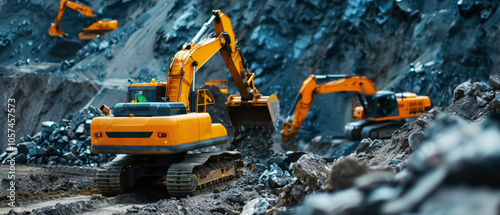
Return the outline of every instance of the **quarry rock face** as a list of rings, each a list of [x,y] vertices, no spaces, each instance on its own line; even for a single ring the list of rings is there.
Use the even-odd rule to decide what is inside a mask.
[[[0,79],[0,90],[5,93],[0,94],[0,98],[3,102],[10,98],[15,99],[16,115],[16,122],[14,127],[16,131],[16,136],[18,140],[23,136],[30,135],[34,135],[42,129],[42,123],[45,121],[56,120],[58,121],[77,113],[96,95],[100,88],[99,84],[87,81],[80,82],[61,77],[45,75],[28,74],[17,78],[4,78]],[[7,115],[1,115],[0,120],[7,122]],[[3,149],[7,147],[6,142],[2,141],[0,146]],[[0,128],[7,130],[5,122]],[[8,111],[5,105],[3,110]]]
[[[125,194],[110,198],[95,195],[82,201],[46,206],[22,212],[0,210],[10,214],[55,214],[92,213],[123,209],[117,213],[138,214],[440,214],[498,214],[499,196],[498,155],[500,92],[500,41],[500,13],[498,1],[410,0],[286,1],[169,1],[161,0],[129,1],[123,0],[101,1],[85,1],[100,17],[119,20],[119,29],[90,41],[75,39],[86,23],[84,17],[68,11],[61,27],[69,36],[65,38],[49,38],[47,29],[57,13],[59,1],[8,1],[1,2],[0,50],[0,101],[16,98],[16,145],[10,148],[0,140],[0,168],[8,169],[7,161],[13,158],[22,170],[17,181],[19,191],[26,194],[16,196],[25,206],[54,198],[64,200],[68,195],[81,194],[87,197],[95,193],[94,178],[97,166],[103,165],[113,159],[114,155],[95,155],[90,152],[88,121],[103,114],[93,107],[106,102],[124,102],[129,77],[140,82],[166,81],[171,59],[197,32],[210,15],[211,9],[220,9],[230,17],[242,52],[249,64],[249,70],[256,74],[255,82],[262,95],[276,94],[280,101],[280,123],[286,119],[303,81],[311,74],[342,74],[361,75],[372,79],[379,90],[391,90],[429,96],[433,107],[423,115],[407,123],[386,140],[364,140],[360,142],[341,140],[345,123],[350,119],[352,94],[344,93],[317,96],[297,136],[297,145],[306,152],[286,152],[279,148],[279,138],[271,132],[255,129],[244,135],[232,126],[223,103],[228,99],[216,87],[208,86],[217,103],[207,108],[213,123],[224,124],[232,143],[220,147],[241,152],[244,157],[245,171],[242,177],[214,189],[211,194],[181,198],[166,197],[162,189],[157,189],[161,197],[151,201],[152,192]],[[197,72],[196,88],[200,88],[210,79],[229,79],[229,94],[238,94],[221,57],[217,54]],[[0,170],[0,180],[6,182],[7,173]],[[0,183],[4,197],[9,184]],[[6,114],[0,114],[0,122],[6,122]],[[0,130],[6,131],[6,123],[1,123]],[[8,112],[3,103],[2,112]]]

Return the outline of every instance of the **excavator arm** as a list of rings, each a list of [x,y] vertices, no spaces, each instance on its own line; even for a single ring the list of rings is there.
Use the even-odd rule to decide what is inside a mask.
[[[224,37],[218,37],[216,38],[208,38],[203,40],[198,43],[193,43],[189,49],[184,49],[178,52],[174,57],[169,69],[168,76],[167,94],[170,102],[181,102],[185,104],[188,109],[188,112],[193,112],[189,99],[193,90],[195,80],[196,72],[200,68],[220,50],[224,45],[226,41]]]
[[[177,53],[173,59],[168,74],[168,78],[167,95],[170,101],[182,102],[188,107],[188,111],[193,112],[196,100],[194,84],[197,70],[213,57],[215,53],[220,52],[241,96],[233,95],[229,97],[226,106],[234,126],[243,125],[264,125],[276,128],[279,109],[279,102],[276,95],[266,96],[261,95],[256,88],[253,80],[255,75],[248,70],[248,67],[239,47],[232,27],[231,20],[225,14],[218,10],[214,10],[210,19],[204,24],[202,28],[190,42],[184,45],[182,50]],[[211,22],[214,25],[216,34],[215,38],[207,38],[200,41],[200,39],[208,30]]]
[[[298,93],[298,95],[293,107],[291,109],[287,119],[284,123],[284,128],[281,132],[282,142],[285,146],[296,135],[302,125],[305,118],[314,100],[316,94],[322,94],[340,92],[357,92],[363,95],[371,95],[378,91],[371,80],[365,77],[360,76],[338,75],[310,75],[303,83]],[[331,82],[318,85],[316,79],[339,79]],[[293,116],[293,119],[290,123],[290,121]]]
[[[95,15],[92,10],[92,9],[84,5],[74,2],[67,0],[61,0],[57,16],[49,29],[49,35],[53,37],[58,37],[67,35],[60,27],[61,21],[66,9],[69,8],[74,10],[87,17],[94,17],[95,19]],[[104,34],[109,31],[114,30],[118,27],[117,20],[111,20],[101,21],[102,20],[95,22],[87,28],[84,28],[85,31],[95,31],[95,33],[80,33],[80,39],[93,39],[100,34]]]

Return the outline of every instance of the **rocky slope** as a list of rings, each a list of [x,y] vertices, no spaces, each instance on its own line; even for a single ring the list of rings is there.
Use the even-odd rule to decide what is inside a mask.
[[[474,82],[487,79],[490,74],[499,72],[498,27],[500,19],[497,1],[476,7],[477,14],[488,9],[491,14],[482,20],[478,14],[466,19],[460,16],[455,0],[418,2],[409,0],[396,3],[391,1],[347,1],[264,1],[221,1],[215,2],[178,0],[173,2],[169,1],[107,1],[83,2],[99,11],[99,16],[116,18],[120,23],[119,29],[103,37],[82,45],[82,49],[70,49],[68,45],[62,45],[54,50],[67,51],[72,50],[73,54],[64,54],[64,61],[55,73],[76,79],[93,81],[122,80],[122,85],[126,87],[125,79],[135,77],[147,82],[153,77],[165,81],[170,59],[183,43],[189,40],[209,17],[212,9],[220,9],[230,17],[244,54],[249,62],[251,71],[257,74],[256,82],[260,91],[266,94],[276,93],[281,101],[282,113],[287,113],[301,83],[309,74],[346,73],[363,75],[373,79],[379,89],[388,89],[392,87],[397,91],[409,91],[430,96],[433,104],[437,106],[450,105],[453,87],[467,80]],[[1,7],[10,24],[4,23],[5,46],[0,55],[13,56],[4,58],[4,64],[26,66],[26,60],[38,56],[38,62],[61,61],[45,54],[54,48],[46,43],[57,43],[58,38],[50,39],[45,33],[55,13],[58,2],[21,1],[14,6],[15,1],[5,1]],[[340,136],[350,113],[350,94],[318,96],[299,134],[299,139],[309,140],[319,134]],[[229,77],[221,58],[217,55],[199,72],[197,86],[209,79]],[[79,31],[82,19],[73,13],[67,12],[64,29],[74,36]],[[153,51],[158,32],[163,32],[163,44],[157,52]],[[40,48],[40,53],[35,50],[32,54],[26,44]],[[28,36],[23,36],[24,28],[32,29]],[[230,92],[237,92],[231,86]],[[282,114],[281,119],[285,119],[286,114]]]

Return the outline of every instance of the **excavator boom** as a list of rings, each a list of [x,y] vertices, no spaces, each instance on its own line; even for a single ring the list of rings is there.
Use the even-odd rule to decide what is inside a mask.
[[[192,112],[194,105],[190,99],[194,98],[194,86],[196,70],[201,67],[218,52],[221,54],[241,96],[234,95],[229,97],[226,106],[234,126],[260,125],[269,126],[276,129],[279,110],[279,101],[275,95],[267,96],[263,96],[256,88],[254,82],[255,74],[249,72],[246,62],[237,43],[230,19],[225,14],[218,10],[214,10],[211,18],[204,25],[197,35],[176,54],[170,66],[168,77],[167,93],[169,101],[182,102],[188,107],[188,111]],[[207,31],[211,22],[215,27],[216,34],[215,38],[208,38],[198,41]]]

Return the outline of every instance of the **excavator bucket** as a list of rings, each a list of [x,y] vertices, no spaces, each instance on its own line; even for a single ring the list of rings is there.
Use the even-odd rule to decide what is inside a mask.
[[[58,24],[54,23],[52,23],[50,28],[49,29],[49,35],[53,37],[67,36],[65,35],[68,35],[64,32],[62,30]]]
[[[276,95],[272,94],[274,95],[268,96],[261,96],[260,98],[249,101],[242,101],[241,98],[236,95],[229,96],[226,106],[233,125],[234,126],[270,126],[276,131],[278,122],[279,110],[279,101]]]

